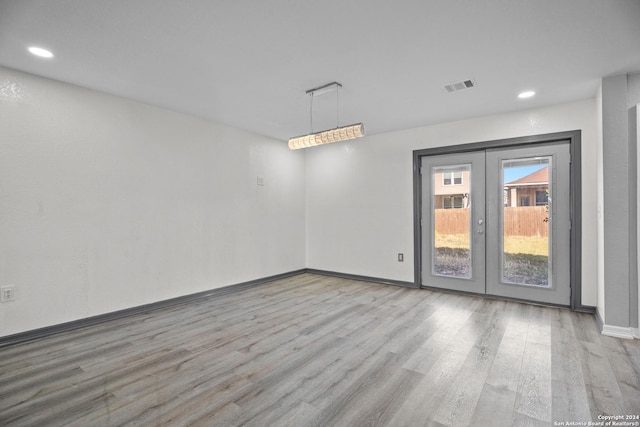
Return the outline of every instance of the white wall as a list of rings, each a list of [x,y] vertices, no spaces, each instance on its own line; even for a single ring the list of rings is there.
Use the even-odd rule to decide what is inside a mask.
[[[603,109],[602,100],[602,82],[600,82],[596,97],[596,117],[597,139],[597,149],[596,153],[597,163],[596,169],[597,181],[597,253],[597,303],[596,307],[597,313],[601,320],[605,320],[605,284],[604,273],[605,269],[604,260],[604,193],[603,189],[604,185],[604,155],[603,151],[604,147],[603,138],[603,117],[602,113]]]
[[[637,183],[637,150],[635,138],[630,138],[630,131],[635,120],[630,120],[629,109],[635,103],[640,102],[640,91],[636,75],[620,74],[603,78],[601,84],[602,125],[603,203],[604,231],[603,235],[604,291],[604,298],[598,301],[599,315],[603,322],[602,334],[623,337],[631,337],[638,320],[638,297],[636,240],[637,236],[637,206],[635,202]],[[600,310],[600,305],[604,305],[604,310]]]
[[[640,290],[638,282],[638,277],[640,277],[640,231],[636,230],[636,267],[635,282],[630,285],[635,286],[635,290],[637,297],[637,305],[636,309],[637,317],[637,322],[635,325],[634,336],[640,340]],[[640,102],[634,106],[631,114],[635,116],[630,118],[632,121],[630,125],[630,142],[637,146],[640,141]],[[636,206],[636,224],[640,224],[640,174],[636,173],[636,198],[635,202]],[[636,150],[636,168],[640,163],[640,150]]]
[[[288,151],[286,143],[168,111],[2,68],[0,68],[0,286],[15,285],[17,301],[0,304],[0,336],[6,335],[304,268],[304,153]],[[264,176],[265,186],[256,186],[257,175]]]
[[[628,95],[627,100],[629,109],[630,108],[636,107],[636,144],[640,141],[640,133],[638,125],[640,121],[640,73],[628,74]],[[635,328],[635,336],[640,339],[640,285],[636,281],[635,286],[637,287],[638,301],[637,311],[638,313],[637,328]],[[638,225],[640,229],[640,172],[637,175],[637,185],[638,197],[636,201],[638,209]],[[638,250],[637,254],[639,259],[637,261],[638,267],[640,271],[640,231],[638,232]],[[637,152],[637,166],[640,165],[640,149]],[[640,277],[640,273],[639,271],[638,277]]]
[[[627,98],[627,105],[629,109],[630,109],[637,105],[640,101],[640,73],[627,74],[628,93]]]
[[[0,286],[16,285],[17,301],[0,305],[0,336],[7,335],[307,267],[412,282],[413,278],[413,227],[412,150],[577,129],[582,129],[583,210],[583,305],[596,305],[597,301],[597,181],[596,100],[592,100],[371,136],[350,143],[327,145],[303,151],[289,151],[286,143],[206,121],[11,70],[0,68]],[[265,186],[256,186],[257,175],[264,176]],[[397,252],[405,253],[405,263],[397,263]]]
[[[596,107],[595,98],[578,102],[401,131],[367,137],[347,143],[322,146],[306,150],[306,163],[307,267],[311,268],[411,282],[414,278],[413,249],[413,215],[412,150],[580,129],[582,133],[582,240],[582,304],[595,306],[597,301],[597,215],[596,178],[597,156]],[[398,263],[397,252],[405,253],[405,262]]]

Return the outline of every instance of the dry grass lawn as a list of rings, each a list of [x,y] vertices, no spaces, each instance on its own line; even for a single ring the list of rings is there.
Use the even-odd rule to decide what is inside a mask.
[[[504,247],[506,253],[519,254],[527,254],[531,255],[548,256],[548,237],[505,236]],[[450,248],[469,249],[469,236],[465,234],[445,235],[436,232],[435,241],[436,248]]]

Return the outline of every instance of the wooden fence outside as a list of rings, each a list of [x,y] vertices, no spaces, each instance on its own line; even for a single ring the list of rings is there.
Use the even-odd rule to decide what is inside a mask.
[[[548,237],[548,223],[543,220],[548,216],[544,206],[531,206],[529,207],[508,207],[504,208],[504,223],[505,235],[510,236],[524,236],[528,237],[533,236]],[[469,227],[469,208],[461,209],[435,209],[435,229],[438,234],[467,234]]]

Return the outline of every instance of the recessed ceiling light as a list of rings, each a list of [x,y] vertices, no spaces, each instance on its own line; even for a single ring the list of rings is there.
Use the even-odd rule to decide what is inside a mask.
[[[518,96],[518,98],[523,99],[532,97],[535,95],[535,91],[523,91],[525,92],[521,92]]]
[[[34,55],[44,58],[51,58],[54,56],[52,52],[48,50],[38,47],[32,46],[28,48],[28,51]]]

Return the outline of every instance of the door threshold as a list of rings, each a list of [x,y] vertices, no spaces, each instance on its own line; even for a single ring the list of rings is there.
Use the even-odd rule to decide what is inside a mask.
[[[429,286],[420,286],[420,289],[429,290],[439,292],[448,293],[456,295],[462,295],[494,300],[515,302],[542,307],[571,309],[570,305],[555,304],[516,298],[497,295],[485,294],[448,289]]]

